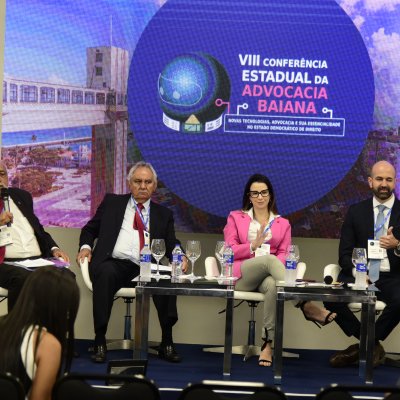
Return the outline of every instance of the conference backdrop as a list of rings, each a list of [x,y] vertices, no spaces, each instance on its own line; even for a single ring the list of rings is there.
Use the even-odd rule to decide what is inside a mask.
[[[127,191],[126,172],[138,159],[152,162],[158,174],[159,186],[155,200],[173,209],[177,231],[220,233],[230,210],[240,208],[245,184],[251,173],[263,173],[269,177],[275,189],[279,213],[290,219],[294,235],[305,237],[337,237],[348,205],[369,196],[367,177],[369,167],[377,160],[386,159],[397,166],[400,113],[400,38],[399,33],[400,5],[398,1],[342,0],[249,0],[245,1],[147,0],[93,1],[7,0],[2,125],[2,155],[10,171],[12,185],[27,188],[34,196],[36,210],[44,225],[81,227],[93,213],[106,192],[123,193]]]

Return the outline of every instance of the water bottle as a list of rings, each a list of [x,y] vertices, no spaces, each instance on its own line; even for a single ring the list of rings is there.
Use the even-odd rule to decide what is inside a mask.
[[[140,276],[141,280],[145,281],[149,281],[151,277],[151,252],[149,248],[148,244],[145,244],[140,253]]]
[[[223,257],[223,276],[227,278],[233,277],[232,276],[232,270],[234,258],[234,254],[232,248],[227,243],[224,248]]]
[[[354,288],[357,289],[366,289],[367,283],[367,261],[366,257],[361,257],[356,260],[356,264],[355,269],[356,267],[355,276],[355,283]]]
[[[171,276],[177,278],[179,278],[182,274],[182,268],[183,252],[179,244],[176,244],[175,247],[172,252],[172,267]]]
[[[297,246],[295,245],[289,245],[287,251],[285,265],[285,285],[288,286],[295,286],[297,274],[297,265],[299,257],[299,251]]]

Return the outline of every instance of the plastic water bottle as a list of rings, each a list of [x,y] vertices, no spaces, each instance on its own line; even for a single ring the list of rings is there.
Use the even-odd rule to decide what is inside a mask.
[[[355,270],[356,268],[355,275],[355,283],[354,288],[357,289],[366,289],[367,283],[367,261],[366,257],[359,257],[356,261]]]
[[[145,244],[140,253],[140,276],[141,280],[150,280],[151,276],[151,252],[149,248],[148,244]]]
[[[172,267],[171,276],[177,278],[182,275],[182,268],[183,252],[179,244],[176,244],[175,247],[172,252]]]
[[[223,257],[223,276],[228,278],[232,277],[232,275],[233,271],[232,271],[234,259],[234,254],[232,248],[227,243],[224,248]]]
[[[287,253],[285,264],[285,285],[288,286],[295,286],[297,274],[297,269],[298,257],[297,257],[295,252],[290,250]]]

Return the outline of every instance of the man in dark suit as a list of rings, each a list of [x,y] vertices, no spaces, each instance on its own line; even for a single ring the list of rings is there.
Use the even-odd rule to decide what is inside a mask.
[[[349,283],[354,281],[352,273],[354,266],[352,262],[352,252],[354,248],[363,248],[368,249],[368,241],[375,240],[371,245],[382,248],[379,258],[371,255],[371,246],[368,253],[369,263],[368,280],[372,279],[379,290],[376,294],[378,299],[386,302],[386,307],[376,322],[375,334],[376,338],[373,360],[374,366],[378,365],[384,360],[385,352],[381,344],[397,325],[400,321],[400,259],[394,251],[400,242],[393,236],[393,226],[400,225],[400,201],[396,199],[394,193],[396,178],[396,172],[393,166],[384,160],[373,165],[368,181],[373,194],[372,198],[353,205],[349,209],[342,227],[339,248],[339,263],[341,270],[338,280]],[[337,313],[336,321],[344,332],[349,336],[360,339],[360,322],[344,303],[327,303],[326,307]],[[335,354],[329,359],[332,367],[342,367],[357,362],[359,357],[359,344],[353,344],[346,349]],[[376,281],[371,277],[374,273],[371,258],[377,259]],[[383,214],[380,219],[378,215],[381,211]]]
[[[127,178],[131,193],[126,195],[106,194],[95,215],[82,229],[80,240],[80,249],[77,258],[79,264],[86,256],[90,264],[89,270],[93,287],[93,312],[95,335],[95,351],[92,359],[96,362],[106,362],[106,332],[115,293],[122,287],[130,286],[132,279],[139,275],[140,251],[144,243],[150,244],[151,238],[164,239],[166,246],[166,256],[170,259],[174,246],[179,242],[175,236],[173,215],[170,210],[149,200],[157,187],[157,174],[149,163],[139,162],[131,168]],[[162,332],[162,339],[159,349],[159,357],[171,362],[180,362],[180,357],[173,346],[172,329],[177,320],[176,296],[152,296],[157,310]],[[187,266],[187,261],[184,257],[184,271]]]
[[[10,311],[14,305],[16,301],[20,291],[30,271],[20,267],[9,265],[6,262],[21,261],[29,258],[38,258],[38,257],[60,257],[69,263],[69,258],[67,254],[60,249],[54,240],[44,229],[40,222],[34,213],[32,196],[27,191],[18,188],[8,188],[8,173],[5,164],[0,160],[0,189],[8,188],[8,196],[9,196],[9,211],[4,206],[3,200],[0,201],[0,226],[3,237],[9,234],[13,242],[4,246],[0,246],[0,287],[6,288],[8,290],[8,311]],[[5,225],[10,224],[9,228]]]

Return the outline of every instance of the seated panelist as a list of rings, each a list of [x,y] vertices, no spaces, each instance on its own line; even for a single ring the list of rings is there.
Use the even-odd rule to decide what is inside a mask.
[[[17,188],[8,188],[8,173],[4,162],[0,161],[0,188],[1,192],[0,207],[0,286],[8,290],[8,312],[12,309],[15,303],[23,285],[30,272],[23,268],[11,265],[5,263],[5,261],[20,261],[31,258],[48,257],[60,257],[69,263],[69,258],[67,254],[61,250],[53,239],[44,229],[34,212],[32,196],[27,191]]]
[[[274,336],[275,324],[276,290],[276,281],[284,281],[286,251],[291,242],[291,227],[289,221],[278,214],[274,190],[270,181],[266,176],[259,174],[254,174],[249,179],[244,189],[242,206],[240,210],[233,211],[229,214],[224,231],[224,240],[233,248],[234,256],[233,275],[239,278],[234,289],[242,291],[258,291],[265,294],[262,333],[263,342],[259,359],[259,365],[265,367],[272,366],[272,351],[271,344]],[[335,314],[320,308],[311,302],[301,302],[297,306],[301,308],[306,319],[325,325],[329,323],[335,318]]]
[[[368,180],[368,184],[372,194],[370,198],[350,206],[342,225],[339,246],[339,264],[341,268],[338,280],[348,283],[354,282],[353,271],[352,253],[354,248],[364,248],[368,250],[368,281],[373,283],[380,290],[376,292],[377,299],[386,303],[386,307],[377,319],[375,325],[375,344],[373,356],[373,364],[375,368],[385,360],[385,353],[382,343],[400,322],[400,252],[400,229],[400,202],[395,196],[396,172],[394,167],[388,161],[379,161],[372,166]],[[346,303],[325,303],[325,305],[337,313],[336,322],[346,335],[359,340],[361,326],[359,320],[348,307]],[[357,342],[345,349],[337,352],[330,357],[330,366],[335,367],[345,367],[359,362],[359,343]],[[377,253],[375,249],[380,249]]]
[[[140,251],[146,243],[150,245],[152,239],[164,239],[166,246],[166,256],[171,259],[172,250],[178,242],[175,235],[173,213],[167,208],[151,201],[151,196],[157,188],[157,175],[151,164],[144,162],[137,162],[129,172],[127,178],[131,193],[119,195],[115,194],[106,194],[93,217],[82,229],[80,237],[80,250],[77,256],[78,263],[82,262],[86,256],[90,262],[89,271],[93,288],[93,313],[95,336],[95,352],[92,358],[94,362],[105,362],[107,349],[106,344],[106,333],[115,294],[120,288],[132,286],[131,280],[139,275]],[[176,301],[176,296],[153,296],[153,300],[157,310],[162,333],[162,338],[158,353],[159,357],[170,362],[179,362],[181,359],[174,346],[172,333],[172,329],[178,319]],[[187,261],[184,257],[183,270],[187,270]]]

